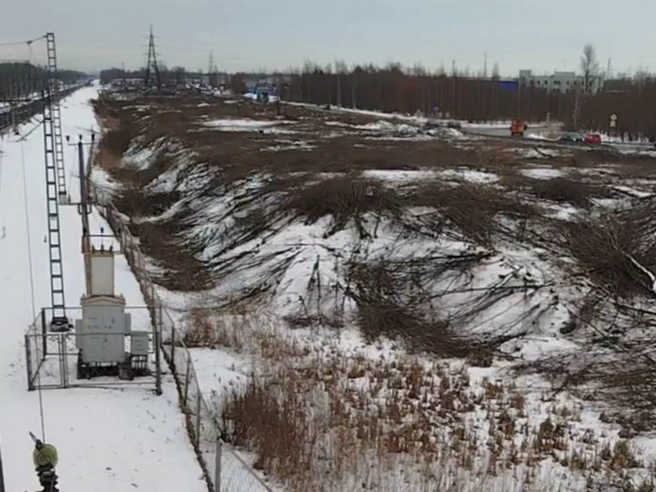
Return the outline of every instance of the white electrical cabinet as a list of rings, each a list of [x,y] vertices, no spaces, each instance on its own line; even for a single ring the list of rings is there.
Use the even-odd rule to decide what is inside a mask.
[[[96,251],[90,256],[91,268],[91,291],[88,295],[95,296],[114,296],[114,254],[110,251]]]
[[[134,356],[147,356],[150,352],[150,338],[151,332],[147,331],[132,331],[130,339],[131,341],[131,347],[130,353]]]
[[[87,364],[120,364],[126,361],[128,356],[126,348],[126,338],[131,332],[131,315],[125,313],[125,301],[119,297],[97,296],[82,299],[82,320],[76,320],[76,344],[80,352],[80,362]]]

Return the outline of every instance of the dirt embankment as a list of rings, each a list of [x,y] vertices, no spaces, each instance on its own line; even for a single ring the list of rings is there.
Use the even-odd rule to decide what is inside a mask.
[[[647,378],[633,379],[632,372],[655,373],[650,361],[639,353],[654,343],[644,328],[656,320],[645,304],[653,294],[649,272],[656,272],[656,250],[651,239],[656,201],[652,198],[651,159],[598,151],[469,138],[448,130],[424,130],[418,124],[283,105],[279,116],[274,105],[193,96],[164,98],[139,96],[130,100],[101,100],[95,108],[106,130],[96,164],[111,177],[114,205],[131,219],[130,227],[153,262],[151,275],[163,288],[202,296],[192,326],[208,328],[189,334],[189,342],[214,346],[228,343],[208,318],[203,304],[244,312],[264,305],[285,316],[290,327],[357,325],[366,341],[399,340],[409,352],[467,360],[469,364],[489,367],[496,359],[515,360],[532,337],[563,338],[581,345],[579,354],[532,356],[517,368],[553,378],[554,388],[580,391],[592,399],[639,393],[641,403],[616,409],[609,416],[641,410],[656,398]],[[253,414],[252,405],[275,409],[267,386],[253,385],[246,394],[234,395],[228,414],[236,443],[256,448],[266,470],[279,476],[290,467],[277,461],[268,446],[238,419]],[[516,422],[524,408],[511,388],[486,384],[492,401],[504,402],[493,418]],[[417,434],[395,433],[395,440],[375,440],[374,449],[383,454],[408,451],[404,438],[434,442],[430,424]],[[524,465],[564,444],[564,428],[553,428],[541,425],[542,444],[519,460]],[[279,373],[295,385],[284,389],[305,396],[326,374],[314,372],[303,381],[293,378],[296,368]],[[276,427],[284,435],[300,430],[274,412],[260,417],[262,428]],[[509,459],[513,452],[502,443],[514,430],[498,427],[496,453]],[[373,416],[363,411],[359,425],[369,433],[383,433],[383,427],[365,425]],[[307,352],[285,345],[278,351],[307,362]],[[421,369],[408,367],[403,380],[430,378]],[[423,382],[409,398],[408,407],[427,397]],[[459,389],[460,398],[473,408],[486,403]],[[460,376],[442,375],[440,384],[462,384]],[[301,460],[308,449],[289,447],[289,456]],[[568,454],[566,467],[582,466],[579,458]],[[393,422],[398,408],[388,407],[385,422]],[[271,347],[257,337],[258,350],[270,354]],[[361,440],[344,437],[345,447],[355,447]],[[635,415],[622,424],[633,430]],[[345,423],[347,410],[334,409]],[[442,416],[461,409],[457,403]],[[446,385],[439,394],[454,394]],[[349,373],[367,365],[348,366]],[[622,447],[615,454],[631,457]],[[459,433],[472,430],[465,423]]]

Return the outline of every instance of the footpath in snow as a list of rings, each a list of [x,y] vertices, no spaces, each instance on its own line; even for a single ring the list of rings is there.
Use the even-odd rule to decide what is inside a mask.
[[[60,490],[68,492],[112,491],[187,492],[205,491],[206,487],[184,425],[184,418],[178,407],[176,388],[171,377],[164,367],[163,396],[155,396],[150,386],[107,389],[92,388],[42,391],[46,439],[59,449]],[[0,443],[7,491],[37,490],[38,484],[31,460],[33,445],[27,431],[41,435],[39,392],[27,392],[24,340],[24,333],[41,308],[50,305],[43,130],[39,127],[21,141],[12,134],[2,135],[0,142],[0,304],[4,321],[0,346]],[[60,207],[63,267],[67,305],[77,307],[84,290],[83,260],[80,249],[81,222],[75,206]],[[95,117],[88,101],[97,95],[96,88],[84,88],[62,102],[63,133],[76,142],[78,133],[87,135],[95,125]],[[116,263],[116,289],[126,297],[127,306],[144,306],[144,300],[124,258],[119,256]],[[67,185],[75,202],[78,197],[77,148],[65,146]],[[109,229],[95,210],[91,222],[93,227]],[[21,135],[28,134],[35,122],[21,127]],[[30,282],[30,255],[34,282]]]

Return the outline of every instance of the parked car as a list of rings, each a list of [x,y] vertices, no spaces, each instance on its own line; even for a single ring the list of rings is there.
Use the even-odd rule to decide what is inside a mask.
[[[600,145],[603,143],[602,142],[600,134],[592,133],[590,134],[586,134],[584,138],[584,143],[594,145]]]
[[[558,141],[567,142],[582,142],[584,141],[584,137],[579,133],[573,132],[569,132],[562,135],[558,138]]]

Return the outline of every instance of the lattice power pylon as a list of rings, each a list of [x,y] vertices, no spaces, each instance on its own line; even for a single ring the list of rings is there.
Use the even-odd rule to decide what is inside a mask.
[[[162,84],[157,58],[157,54],[155,46],[154,35],[152,25],[150,28],[149,42],[148,55],[144,83],[145,88],[150,88],[152,85],[152,77],[154,72],[156,80],[157,88],[161,90]]]
[[[53,146],[55,153],[55,159],[57,170],[57,191],[60,198],[60,203],[66,203],[67,192],[66,185],[64,154],[64,149],[61,119],[61,111],[59,101],[61,87],[61,83],[58,76],[57,65],[55,37],[54,33],[46,33],[48,68],[48,86],[50,89],[50,103],[52,122],[52,129]]]
[[[48,234],[51,298],[52,315],[51,330],[56,331],[68,331],[71,325],[66,314],[62,256],[61,251],[61,236],[59,212],[59,205],[67,202],[67,196],[65,184],[65,174],[63,152],[63,143],[59,99],[60,83],[57,76],[55,37],[53,33],[46,34],[49,74],[48,85],[44,95],[45,101],[43,112],[44,143],[45,159],[48,226]]]

